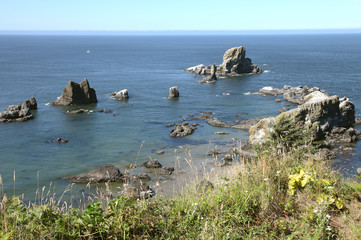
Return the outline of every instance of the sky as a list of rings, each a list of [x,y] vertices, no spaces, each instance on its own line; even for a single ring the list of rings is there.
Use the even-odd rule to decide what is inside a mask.
[[[174,30],[178,31],[191,30],[217,31],[238,30],[275,30],[330,29],[361,29],[361,0],[232,0],[180,0],[176,1],[172,0],[81,0],[0,0],[0,31],[161,31]]]

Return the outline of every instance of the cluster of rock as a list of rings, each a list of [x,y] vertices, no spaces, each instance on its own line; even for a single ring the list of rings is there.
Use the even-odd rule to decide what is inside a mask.
[[[264,71],[258,66],[253,64],[250,58],[245,57],[246,53],[246,49],[242,46],[236,47],[229,49],[224,53],[223,60],[222,64],[218,65],[212,65],[206,66],[202,64],[192,67],[185,69],[185,71],[193,73],[200,75],[211,75],[201,80],[201,83],[213,82],[217,80],[217,76],[235,76],[246,73],[253,74],[260,73]]]
[[[80,175],[64,177],[64,179],[77,183],[91,183],[112,182],[116,182],[127,183],[126,193],[130,196],[136,198],[140,199],[144,199],[154,196],[154,191],[145,183],[151,179],[147,174],[143,173],[133,176],[129,176],[128,174],[124,174],[115,166],[111,164],[106,164],[108,165],[101,166],[85,174],[80,174]],[[159,169],[158,173],[166,175],[171,175],[174,171],[174,167],[163,167],[159,162],[155,160],[151,160],[143,163],[140,167]],[[132,169],[136,167],[136,165],[131,164]]]
[[[260,118],[251,119],[247,120],[234,120],[234,123],[228,123],[224,121],[214,118],[211,117],[212,113],[210,112],[201,112],[201,116],[190,115],[191,120],[192,119],[204,121],[208,124],[215,127],[228,128],[230,128],[242,130],[247,130],[252,126],[257,123],[260,119]]]
[[[70,81],[67,84],[61,96],[56,99],[55,101],[50,103],[50,105],[62,106],[75,105],[81,105],[86,104],[97,103],[97,98],[96,93],[94,89],[90,87],[88,80],[85,78],[80,84]]]
[[[287,86],[282,89],[277,89],[269,87],[263,88],[262,92],[266,94],[270,94],[275,96],[280,94],[287,95],[286,99],[301,103],[297,108],[284,112],[276,117],[265,118],[260,120],[260,121],[249,129],[250,138],[249,139],[249,143],[253,145],[264,142],[269,136],[271,131],[273,131],[273,125],[278,122],[281,118],[287,118],[310,127],[314,126],[316,129],[315,140],[325,140],[326,145],[331,145],[342,142],[353,142],[357,140],[357,136],[361,133],[354,129],[353,126],[355,122],[355,108],[353,103],[346,97],[340,98],[337,96],[330,96],[324,91],[320,91],[319,88],[297,87],[291,87]]]
[[[36,110],[37,108],[37,104],[36,100],[33,96],[32,98],[26,100],[23,104],[13,105],[8,106],[4,111],[0,113],[0,122],[15,122],[13,121],[21,122],[26,121],[33,118],[33,115],[30,110]]]
[[[129,98],[128,90],[126,89],[122,89],[124,90],[119,90],[121,91],[111,93],[111,97],[112,96],[117,100],[125,100]]]

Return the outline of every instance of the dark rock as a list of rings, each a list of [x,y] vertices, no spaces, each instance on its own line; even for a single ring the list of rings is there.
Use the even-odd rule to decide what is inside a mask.
[[[233,126],[232,124],[227,124],[229,123],[216,119],[207,119],[204,121],[210,125],[217,127],[229,128]]]
[[[167,124],[166,127],[171,127],[175,126],[175,124]]]
[[[85,174],[74,176],[70,176],[63,178],[65,179],[74,182],[80,183],[99,182],[124,182],[127,180],[126,179],[123,175],[118,168],[111,164],[108,164],[104,166],[101,166]]]
[[[228,161],[233,161],[233,155],[231,154],[226,154],[223,158],[223,160]]]
[[[249,113],[246,112],[242,113],[235,115],[235,117],[240,118],[241,118],[245,115],[249,115],[247,114]]]
[[[133,176],[133,179],[140,179],[150,181],[151,179],[149,175],[145,173],[141,173],[141,174]]]
[[[215,132],[215,134],[220,135],[226,135],[230,133],[225,132]]]
[[[61,96],[57,98],[54,102],[50,103],[52,105],[62,106],[73,105],[80,105],[93,103],[97,103],[97,99],[95,90],[94,89],[90,87],[88,80],[85,78],[80,84],[70,81],[68,83],[63,92]]]
[[[85,113],[89,113],[90,111],[86,109],[80,109],[78,110],[68,111],[65,113],[70,114],[76,114]]]
[[[127,89],[123,89],[123,90],[118,91],[120,92],[115,92],[111,93],[111,97],[112,95],[115,99],[120,100],[124,100],[129,98],[128,90]]]
[[[276,100],[274,101],[279,103],[283,101],[280,99],[274,99]]]
[[[164,154],[164,151],[162,150],[156,152],[157,155],[161,155]]]
[[[204,75],[208,74],[213,75],[213,81],[216,81],[216,76],[235,76],[246,73],[260,73],[264,71],[258,66],[253,64],[250,58],[245,58],[246,52],[246,48],[242,47],[237,47],[229,49],[225,52],[223,57],[223,61],[221,65],[214,65],[206,66],[202,64],[192,67],[185,69],[185,71],[194,73],[200,75]],[[212,77],[204,79],[204,82],[209,82]],[[216,74],[212,74],[212,70],[214,73]]]
[[[145,163],[141,164],[141,167],[152,168],[160,168],[163,166],[156,160],[150,160],[152,161],[143,162]]]
[[[137,179],[128,185],[127,189],[128,195],[134,198],[143,200],[151,197],[154,196],[154,193],[145,182],[141,179]]]
[[[61,143],[65,143],[70,142],[66,139],[58,138],[57,137],[56,142]]]
[[[174,167],[164,167],[161,169],[161,173],[168,175],[171,175],[174,171],[175,170]]]
[[[211,156],[215,157],[217,155],[221,154],[221,153],[220,149],[214,149],[214,150],[209,152],[208,155]]]
[[[171,130],[170,131],[170,136],[173,137],[183,137],[192,134],[196,128],[188,124],[188,122],[184,122],[183,124],[176,124],[176,128]]]
[[[178,98],[179,96],[179,92],[177,87],[175,85],[173,88],[172,86],[169,90],[169,97],[170,99],[174,98]]]
[[[198,192],[205,192],[209,190],[213,190],[214,188],[214,187],[213,183],[208,180],[203,180],[197,184],[196,188]]]

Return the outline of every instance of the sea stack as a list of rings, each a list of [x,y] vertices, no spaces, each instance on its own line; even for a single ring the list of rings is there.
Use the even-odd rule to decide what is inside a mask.
[[[179,96],[179,92],[177,87],[175,85],[173,88],[172,86],[169,90],[169,97],[170,99],[174,98],[178,98]]]
[[[85,78],[80,84],[70,81],[67,84],[61,96],[57,98],[54,102],[53,102],[49,104],[59,106],[78,105],[82,105],[86,104],[97,103],[97,99],[95,90],[94,89],[90,87],[88,80]]]
[[[118,91],[120,92],[115,92],[111,93],[111,97],[112,96],[117,100],[125,100],[129,98],[128,90],[127,89],[123,89],[123,90]]]
[[[246,58],[246,49],[242,46],[236,47],[229,49],[224,53],[223,60],[222,64],[213,66],[213,65],[206,66],[202,64],[192,67],[185,69],[185,71],[194,73],[200,75],[213,75],[212,72],[216,68],[215,74],[219,77],[220,76],[236,76],[242,74],[251,74],[262,73],[263,71],[259,66],[252,64],[251,58]],[[210,82],[205,80],[204,82]]]

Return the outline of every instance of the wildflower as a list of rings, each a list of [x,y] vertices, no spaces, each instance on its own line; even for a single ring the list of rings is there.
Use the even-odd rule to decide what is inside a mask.
[[[326,231],[331,231],[332,229],[332,227],[331,226],[327,226]]]
[[[333,189],[335,187],[331,186],[326,187],[329,189]]]
[[[326,216],[327,219],[330,219],[331,216],[328,214]]]
[[[269,178],[265,178],[264,181],[269,181],[270,179]]]
[[[278,175],[279,175],[281,171],[280,170],[275,173]]]

